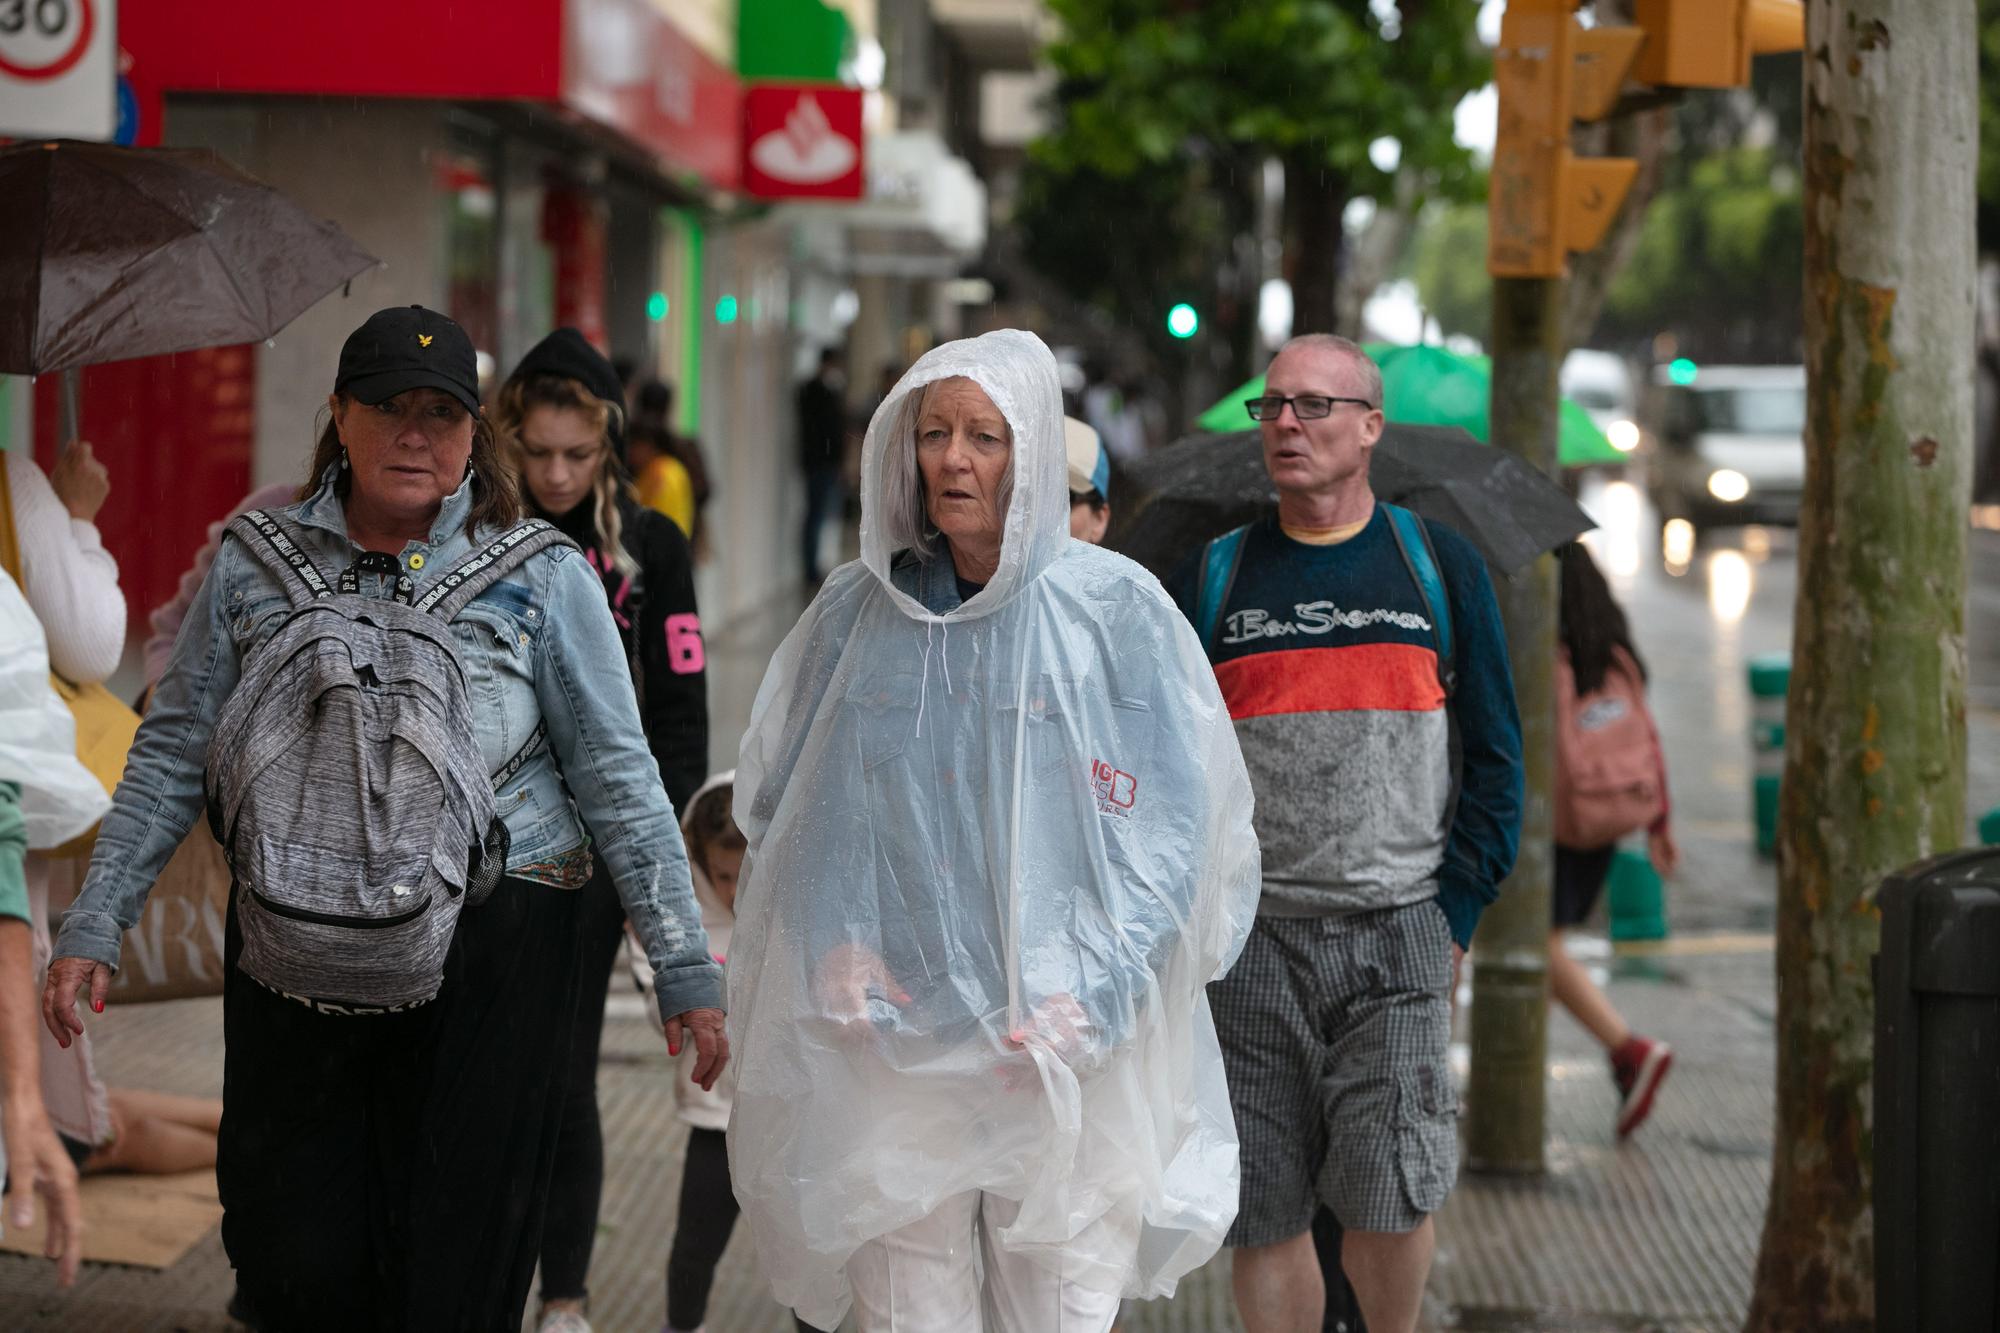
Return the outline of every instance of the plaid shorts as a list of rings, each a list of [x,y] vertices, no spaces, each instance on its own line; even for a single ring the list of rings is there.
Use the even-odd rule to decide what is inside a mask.
[[[1407,1233],[1443,1205],[1458,1172],[1457,1098],[1448,1063],[1452,940],[1443,910],[1431,900],[1373,912],[1312,918],[1259,917],[1238,963],[1209,989],[1241,1145],[1241,1208],[1225,1243],[1231,1246],[1271,1245],[1309,1231],[1317,1204],[1323,1200],[1348,1230]]]

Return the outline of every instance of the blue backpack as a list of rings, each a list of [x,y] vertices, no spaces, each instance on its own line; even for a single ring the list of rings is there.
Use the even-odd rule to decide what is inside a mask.
[[[1408,509],[1382,501],[1381,508],[1388,518],[1398,550],[1427,607],[1434,637],[1439,679],[1448,702],[1455,692],[1455,669],[1449,604],[1433,545],[1421,519]],[[1221,619],[1237,575],[1250,524],[1234,529],[1210,541],[1204,549],[1194,622],[1205,650],[1212,659]]]

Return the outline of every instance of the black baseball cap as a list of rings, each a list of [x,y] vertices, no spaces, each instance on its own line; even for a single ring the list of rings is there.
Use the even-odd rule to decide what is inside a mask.
[[[375,313],[349,336],[341,351],[334,392],[346,392],[372,406],[412,388],[429,387],[449,393],[476,415],[480,410],[475,349],[462,328],[449,317],[420,305],[386,308]]]

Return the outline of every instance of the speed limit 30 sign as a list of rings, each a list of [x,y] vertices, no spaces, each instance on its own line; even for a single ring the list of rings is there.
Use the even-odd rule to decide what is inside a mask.
[[[0,0],[0,134],[23,137],[57,136],[104,140],[111,138],[115,128],[116,28],[115,0]]]

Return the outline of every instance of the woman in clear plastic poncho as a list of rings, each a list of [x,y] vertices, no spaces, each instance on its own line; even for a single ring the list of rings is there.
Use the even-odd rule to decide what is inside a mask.
[[[1259,883],[1250,789],[1231,725],[1195,635],[1151,576],[1124,558],[1071,539],[1057,364],[1035,336],[1011,329],[941,347],[918,361],[873,416],[863,454],[862,559],[835,572],[770,665],[741,754],[735,814],[750,843],[730,968],[730,1036],[741,1070],[729,1144],[735,1189],[778,1298],[815,1325],[833,1328],[852,1304],[862,1330],[977,1329],[1102,1333],[1123,1295],[1161,1296],[1216,1251],[1238,1204],[1237,1142],[1204,986],[1233,962],[1253,918]]]

